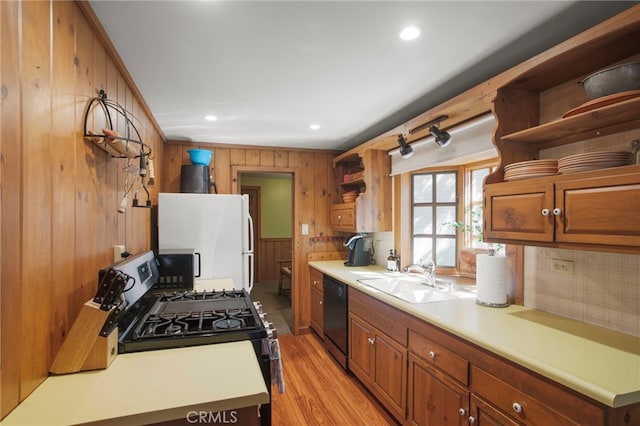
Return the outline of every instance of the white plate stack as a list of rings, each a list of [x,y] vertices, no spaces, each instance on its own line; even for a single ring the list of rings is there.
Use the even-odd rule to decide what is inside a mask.
[[[602,152],[597,152],[577,154],[564,157],[558,160],[558,171],[563,174],[582,172],[614,167],[624,166],[633,164],[633,156],[631,152],[604,151]]]
[[[533,160],[514,163],[508,165],[504,167],[504,180],[509,181],[554,175],[558,173],[558,160],[554,159],[546,159],[544,160]]]

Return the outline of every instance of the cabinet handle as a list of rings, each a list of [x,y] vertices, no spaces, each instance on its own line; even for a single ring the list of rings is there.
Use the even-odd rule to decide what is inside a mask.
[[[434,358],[435,360],[436,355],[434,351],[429,351],[428,354],[429,358],[433,360]]]
[[[523,411],[522,406],[518,403],[513,403],[512,406],[513,410],[517,413],[521,413]]]
[[[468,422],[471,424],[474,424],[476,420],[473,416],[471,416],[468,418]]]
[[[553,209],[553,213],[556,217],[557,216],[561,215],[562,211],[560,208],[555,208]]]
[[[338,215],[338,221],[341,221],[341,215]]]
[[[466,414],[466,410],[464,408],[460,408],[459,410],[459,414],[460,416],[464,416]]]
[[[371,338],[368,338],[368,341],[372,346],[375,342],[375,340]]]
[[[323,303],[322,299],[320,302],[319,300],[319,304],[322,305]]]
[[[545,209],[547,208],[543,209],[542,208],[541,215],[547,217],[545,216],[549,216],[550,212],[549,209]]]

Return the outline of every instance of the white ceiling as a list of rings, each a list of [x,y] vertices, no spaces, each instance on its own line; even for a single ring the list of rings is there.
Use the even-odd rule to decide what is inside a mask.
[[[91,4],[166,137],[172,140],[252,145],[346,150],[390,129],[455,95],[631,6],[635,2],[497,1],[122,1],[91,0]],[[397,35],[407,24],[421,28],[420,38],[410,42],[401,41]],[[203,118],[208,114],[216,115],[218,121],[208,122]],[[313,122],[321,125],[319,130],[308,129]]]

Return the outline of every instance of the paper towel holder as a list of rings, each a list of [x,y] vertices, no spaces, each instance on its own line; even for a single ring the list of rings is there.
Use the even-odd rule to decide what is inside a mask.
[[[509,306],[508,297],[506,293],[506,287],[505,290],[505,302],[489,301],[481,300],[480,298],[476,298],[475,303],[481,306],[496,308],[501,308]],[[488,257],[495,257],[497,252],[491,247],[486,255]],[[504,282],[503,280],[503,284],[507,284]],[[501,279],[497,281],[502,281]],[[506,277],[503,278],[506,280]]]

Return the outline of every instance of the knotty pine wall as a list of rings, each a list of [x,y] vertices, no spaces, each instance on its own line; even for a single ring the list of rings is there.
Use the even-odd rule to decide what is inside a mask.
[[[211,168],[212,180],[216,181],[218,193],[240,193],[238,174],[244,172],[282,172],[293,173],[293,219],[292,254],[294,270],[292,300],[294,323],[294,334],[308,332],[310,321],[310,291],[308,276],[307,253],[343,250],[342,244],[345,235],[331,230],[329,226],[329,212],[331,203],[339,201],[339,196],[332,161],[337,153],[329,151],[272,148],[210,144],[187,143],[170,141],[165,144],[162,170],[163,178],[162,192],[180,192],[180,169],[183,164],[191,164],[187,150],[193,148],[213,149],[214,153]],[[309,235],[301,235],[301,224],[309,224]]]
[[[0,6],[1,102],[0,121],[1,189],[0,304],[1,325],[0,346],[1,418],[8,413],[46,378],[51,364],[83,303],[92,297],[96,287],[98,269],[112,263],[112,245],[123,244],[133,253],[150,248],[150,209],[128,208],[125,215],[116,212],[124,191],[124,160],[111,158],[104,151],[83,140],[83,116],[87,101],[101,89],[141,120],[138,126],[144,141],[152,146],[157,162],[162,158],[163,139],[143,111],[143,102],[136,98],[102,40],[99,31],[92,28],[80,5],[76,2],[54,1],[2,2]],[[103,117],[95,116],[90,124],[100,131],[103,125]],[[157,189],[163,178],[159,175],[156,186],[151,188],[153,202],[157,205]]]

